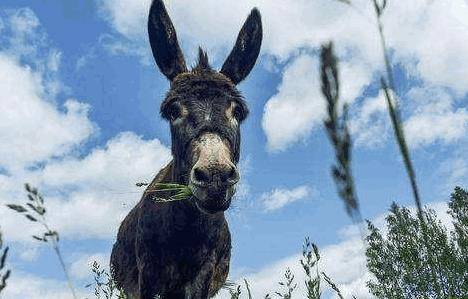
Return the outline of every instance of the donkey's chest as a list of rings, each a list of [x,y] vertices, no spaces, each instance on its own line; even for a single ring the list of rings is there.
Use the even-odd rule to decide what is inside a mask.
[[[212,236],[209,237],[199,233],[173,232],[170,237],[152,240],[150,248],[145,243],[145,250],[150,250],[153,257],[152,262],[155,264],[153,268],[158,277],[170,277],[173,283],[184,285],[212,275],[220,261],[225,254],[225,250],[230,247],[229,240],[220,235],[216,237]]]

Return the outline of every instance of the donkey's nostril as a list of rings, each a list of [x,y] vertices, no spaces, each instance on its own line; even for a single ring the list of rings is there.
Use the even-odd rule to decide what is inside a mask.
[[[212,168],[211,171],[204,167],[194,167],[192,174],[192,179],[193,183],[206,186],[206,185],[213,184],[232,185],[236,184],[239,180],[239,174],[235,166],[225,166],[227,167]]]
[[[210,181],[210,176],[209,171],[203,168],[197,167],[196,169],[195,167],[193,174],[196,181],[202,183],[209,183]]]
[[[239,180],[239,174],[236,168],[237,167],[231,166],[225,173],[225,175],[222,180],[230,184],[234,184],[238,182]]]

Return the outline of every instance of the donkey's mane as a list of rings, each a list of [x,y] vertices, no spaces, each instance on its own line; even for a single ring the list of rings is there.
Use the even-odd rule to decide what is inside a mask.
[[[198,58],[197,64],[192,68],[192,72],[212,71],[212,69],[209,63],[209,61],[207,53],[203,48],[199,47]]]

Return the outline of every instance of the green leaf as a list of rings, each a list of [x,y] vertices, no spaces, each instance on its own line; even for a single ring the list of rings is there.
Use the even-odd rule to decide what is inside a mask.
[[[40,215],[44,215],[45,211],[45,209],[44,208],[40,206],[36,206],[30,203],[26,203],[33,211]]]
[[[7,204],[6,206],[11,209],[16,211],[17,212],[22,213],[27,212],[27,209],[25,208],[21,205],[11,204]]]
[[[7,256],[8,255],[9,247],[6,247],[3,252],[2,257],[0,259],[0,269],[4,269],[2,268],[4,267]]]
[[[38,220],[36,218],[29,214],[26,214],[25,217],[29,220],[33,222],[37,222]]]
[[[47,242],[47,239],[45,238],[34,235],[32,237],[36,240],[43,242]]]

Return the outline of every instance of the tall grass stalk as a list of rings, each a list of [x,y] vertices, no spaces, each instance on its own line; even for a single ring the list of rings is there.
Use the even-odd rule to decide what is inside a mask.
[[[332,289],[340,299],[344,299],[343,295],[342,295],[340,290],[337,286],[325,272],[322,272],[323,277],[324,279],[327,283]]]
[[[319,266],[319,262],[321,258],[318,248],[315,243],[311,243],[309,238],[306,238],[303,246],[302,257],[300,262],[304,271],[306,275],[305,280],[305,284],[307,292],[307,299],[320,299],[322,295],[322,288],[321,281],[322,279],[328,284],[338,297],[338,298],[343,299],[343,297],[340,290],[337,286],[325,272],[320,272]]]
[[[394,81],[393,70],[391,66],[386,40],[383,29],[383,24],[381,18],[382,14],[385,10],[387,1],[383,1],[380,5],[376,0],[372,0],[375,12],[378,30],[381,44],[382,54],[385,66],[386,76],[381,78],[381,84],[387,103],[391,120],[395,135],[403,160],[407,174],[409,178],[415,203],[419,214],[423,215],[422,204],[416,179],[416,176],[405,137],[401,119],[398,101],[393,98],[396,94],[396,90]]]
[[[338,72],[338,64],[337,59],[333,51],[333,44],[329,43],[322,46],[320,56],[321,90],[327,102],[327,118],[324,123],[328,136],[335,151],[336,163],[332,168],[331,173],[337,187],[339,195],[344,202],[347,214],[351,217],[353,221],[358,223],[362,221],[359,204],[355,190],[353,176],[351,170],[351,138],[347,124],[347,104],[342,105],[342,113],[339,117],[339,94],[340,90]]]
[[[421,223],[423,237],[432,272],[433,283],[439,295],[441,294],[438,282],[435,273],[436,260],[430,251],[427,223],[423,212],[421,199],[415,173],[408,146],[406,140],[402,123],[400,111],[398,102],[396,98],[396,88],[386,40],[384,32],[384,28],[382,20],[382,16],[387,6],[387,0],[377,1],[379,0],[370,0],[374,9],[377,28],[378,29],[383,59],[385,67],[385,74],[381,78],[381,86],[386,100],[391,121],[395,137],[402,157],[406,172],[410,182],[414,201],[416,205],[418,218]],[[351,1],[346,1],[336,0],[348,5],[353,6]]]
[[[279,281],[279,285],[286,289],[284,292],[280,291],[274,292],[281,298],[286,299],[290,299],[292,298],[292,294],[295,290],[297,287],[297,283],[294,282],[295,276],[290,269],[291,268],[287,268],[284,275],[284,281]]]
[[[430,249],[427,222],[422,207],[422,202],[417,183],[416,176],[404,132],[398,101],[394,98],[396,95],[396,90],[392,67],[390,61],[388,50],[381,17],[386,7],[387,1],[384,0],[380,5],[377,0],[372,0],[374,8],[379,35],[381,44],[382,54],[385,65],[386,75],[381,77],[381,85],[385,96],[392,125],[399,149],[402,156],[407,175],[410,181],[414,200],[416,205],[418,218],[421,223],[422,233],[427,253],[431,267],[433,284],[439,296],[442,295],[440,287],[444,283],[437,280],[437,276],[435,271],[437,262]]]
[[[305,285],[307,290],[307,299],[319,299],[321,296],[321,291],[320,286],[321,279],[320,277],[318,263],[320,259],[320,255],[318,249],[316,245],[310,242],[309,238],[306,238],[303,247],[302,258],[300,262],[304,271],[306,275],[305,281]]]
[[[223,286],[223,288],[228,290],[232,299],[237,299],[241,298],[242,291],[242,287],[241,286],[229,281],[226,281]],[[244,285],[246,289],[247,293],[247,297],[248,299],[252,299],[252,296],[250,286],[247,280],[248,279],[244,279]],[[267,294],[265,298],[271,298]]]
[[[8,253],[9,249],[9,247],[7,247],[3,248],[3,240],[1,230],[0,233],[0,293],[4,290],[7,284],[7,280],[9,279],[11,272],[11,270],[5,270],[5,266]]]
[[[10,204],[5,205],[11,209],[27,218],[29,221],[38,223],[42,225],[45,231],[40,235],[34,235],[31,237],[37,241],[50,244],[58,259],[66,279],[69,288],[72,294],[73,298],[77,298],[73,285],[59,246],[59,234],[56,230],[52,230],[49,226],[46,220],[46,209],[44,203],[44,199],[37,189],[25,183],[25,189],[27,193],[28,202],[24,205]]]

